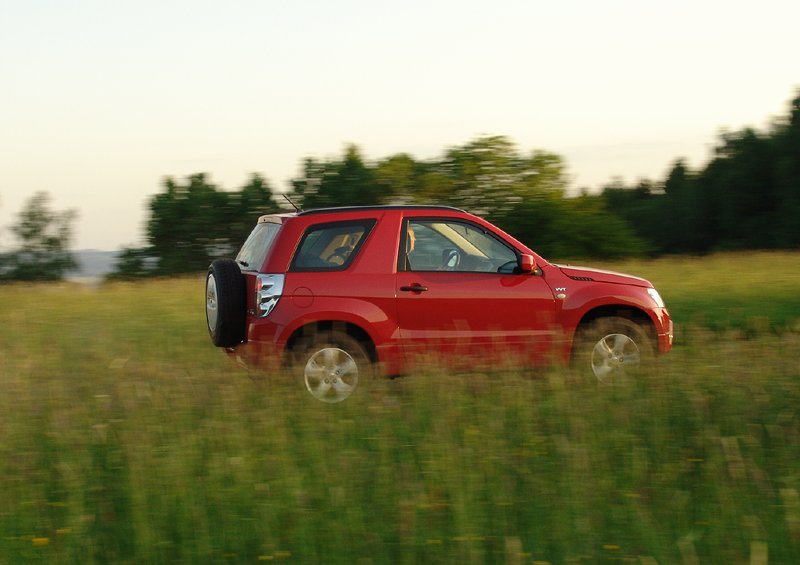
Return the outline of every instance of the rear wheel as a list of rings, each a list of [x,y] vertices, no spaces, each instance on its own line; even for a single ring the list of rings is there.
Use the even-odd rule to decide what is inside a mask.
[[[645,329],[640,325],[626,318],[616,317],[604,317],[596,320],[580,332],[576,341],[576,353],[574,361],[580,371],[592,374],[600,383],[609,384],[635,375],[643,364],[653,357],[653,345]]]
[[[229,259],[220,259],[213,262],[209,267],[206,282],[206,316],[209,333],[214,345],[221,347],[231,347],[243,341],[245,332],[246,300],[245,280],[236,262]]]
[[[350,396],[356,389],[360,381],[367,380],[372,376],[373,366],[364,348],[359,341],[348,334],[336,331],[320,333],[300,341],[294,356],[294,372],[300,376],[306,389],[314,398],[327,403],[341,402]]]

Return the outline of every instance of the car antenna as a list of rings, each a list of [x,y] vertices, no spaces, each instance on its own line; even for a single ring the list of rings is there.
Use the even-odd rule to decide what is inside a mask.
[[[296,211],[296,212],[300,212],[302,211],[291,199],[286,193],[282,193],[283,196]]]

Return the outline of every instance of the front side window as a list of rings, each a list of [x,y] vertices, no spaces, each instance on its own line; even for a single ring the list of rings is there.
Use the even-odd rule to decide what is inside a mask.
[[[374,219],[320,224],[309,227],[303,237],[293,259],[291,267],[291,271],[310,271],[343,270],[347,268],[354,259],[374,224]]]
[[[517,261],[517,254],[513,249],[480,226],[459,221],[427,219],[408,220],[405,242],[407,260],[405,270],[414,271],[445,271],[499,273],[512,271]]]

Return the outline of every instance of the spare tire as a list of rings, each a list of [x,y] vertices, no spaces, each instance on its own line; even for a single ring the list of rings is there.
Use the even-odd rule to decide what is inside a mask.
[[[206,282],[206,316],[208,329],[213,343],[219,347],[229,347],[239,344],[244,340],[245,334],[246,302],[246,287],[245,280],[237,263],[229,259],[217,259],[209,267]]]

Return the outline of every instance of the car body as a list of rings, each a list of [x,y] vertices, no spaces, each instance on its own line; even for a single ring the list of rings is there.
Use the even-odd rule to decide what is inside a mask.
[[[663,301],[648,280],[612,272],[551,263],[488,221],[459,209],[440,206],[371,206],[314,210],[262,216],[234,262],[226,259],[211,264],[206,283],[206,313],[212,340],[245,365],[267,369],[294,364],[305,374],[306,385],[312,393],[319,375],[326,397],[348,396],[353,388],[339,378],[349,372],[372,371],[390,375],[407,373],[431,359],[457,369],[504,364],[540,365],[577,359],[583,350],[588,366],[599,380],[610,380],[652,353],[666,353],[672,346],[673,325]]]

